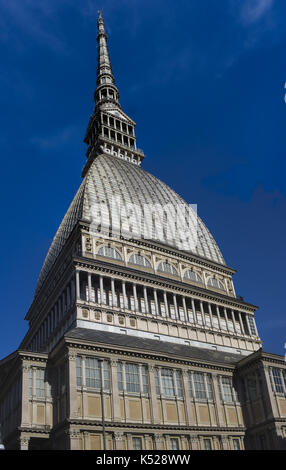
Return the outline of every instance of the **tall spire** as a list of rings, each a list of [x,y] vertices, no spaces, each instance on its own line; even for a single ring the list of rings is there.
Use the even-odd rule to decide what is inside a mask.
[[[137,148],[136,143],[135,129],[136,123],[122,111],[119,101],[119,92],[116,86],[112,70],[108,48],[104,22],[101,11],[99,11],[97,40],[98,46],[97,86],[94,95],[95,107],[94,112],[90,119],[86,135],[84,141],[88,146],[86,155],[87,161],[82,173],[83,178],[94,160],[99,155],[103,153],[109,154],[115,157],[123,159],[140,166],[145,154]]]

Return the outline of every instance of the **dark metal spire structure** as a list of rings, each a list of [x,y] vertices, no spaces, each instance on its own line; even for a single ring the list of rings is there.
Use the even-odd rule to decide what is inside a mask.
[[[95,106],[94,112],[90,119],[86,135],[84,141],[87,145],[87,162],[83,170],[82,176],[85,176],[92,163],[97,156],[103,153],[111,154],[116,158],[121,158],[139,166],[140,166],[145,154],[141,150],[137,149],[136,142],[135,129],[136,123],[122,111],[119,101],[119,91],[115,84],[107,43],[107,37],[104,22],[101,11],[99,11],[98,24],[98,33],[97,37],[98,47],[97,86],[94,94]]]

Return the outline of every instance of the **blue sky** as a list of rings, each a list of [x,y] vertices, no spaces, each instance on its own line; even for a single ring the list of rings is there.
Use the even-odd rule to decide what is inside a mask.
[[[96,27],[97,9],[103,8],[113,69],[120,92],[122,108],[137,122],[138,145],[147,156],[143,167],[167,183],[190,203],[198,204],[198,211],[220,246],[228,265],[239,270],[234,278],[237,293],[259,307],[256,317],[265,350],[281,354],[286,352],[285,282],[286,196],[285,171],[285,95],[286,0],[116,0],[0,0],[0,53],[2,61],[0,73],[0,147],[2,168],[0,193],[2,219],[1,242],[2,249],[0,277],[1,303],[0,358],[17,348],[27,328],[24,317],[32,301],[35,285],[47,250],[57,228],[80,183],[80,174],[85,161],[84,135],[93,106],[93,93],[96,81]]]

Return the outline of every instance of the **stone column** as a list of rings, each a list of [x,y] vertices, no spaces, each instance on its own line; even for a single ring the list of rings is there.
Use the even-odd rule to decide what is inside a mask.
[[[88,290],[89,302],[91,302],[92,296],[92,292],[91,277],[91,273],[88,273]]]
[[[89,433],[85,431],[83,433],[83,445],[84,449],[82,450],[89,450]]]
[[[213,383],[214,395],[214,404],[217,421],[217,425],[219,426],[223,426],[224,425],[224,421],[222,411],[222,406],[220,398],[219,383],[219,376],[216,374],[212,374]]]
[[[67,356],[68,360],[68,384],[66,384],[66,385],[68,392],[68,408],[69,418],[76,418],[78,414],[77,411],[77,394],[76,371],[76,355],[74,352],[70,351]]]
[[[125,281],[122,281],[122,285],[123,299],[124,308],[127,309],[128,309],[128,304],[126,290],[126,285]]]
[[[149,308],[148,299],[147,290],[146,286],[143,287],[144,295],[144,299],[145,309],[145,313],[149,313]]]
[[[116,421],[121,421],[120,397],[119,393],[117,375],[117,361],[115,360],[111,360],[111,379],[112,395],[111,400],[112,398],[113,419],[116,423]]]
[[[228,318],[227,312],[225,307],[223,307],[223,310],[226,323],[226,329],[229,333]]]
[[[21,434],[19,440],[19,446],[20,450],[28,450],[29,448],[29,443],[30,439],[29,436],[27,436],[23,434]]]
[[[206,322],[204,310],[203,306],[203,302],[201,300],[200,303],[200,309],[202,317],[202,322],[204,326],[206,326]]]
[[[187,309],[186,302],[186,300],[184,296],[182,296],[183,310],[184,310],[185,322],[188,322],[189,321]]]
[[[149,373],[150,396],[151,420],[153,424],[160,424],[159,414],[156,389],[154,373],[154,367],[149,365],[148,369]]]
[[[104,299],[104,292],[103,277],[101,274],[99,277],[100,293],[100,303],[102,306]]]
[[[183,384],[184,394],[183,392],[185,408],[186,422],[187,426],[189,426],[195,422],[192,419],[192,409],[190,396],[189,389],[188,375],[188,371],[184,369],[182,372]]]
[[[168,306],[168,302],[167,295],[166,291],[163,292],[164,300],[166,315],[166,317],[169,317],[170,315]]]
[[[76,299],[79,300],[80,300],[80,272],[78,271],[76,271]]]
[[[129,433],[127,433],[127,450],[133,450],[132,435]]]
[[[239,319],[241,330],[241,334],[244,335],[245,335],[245,331],[243,323],[242,318],[241,312],[238,312]]]
[[[177,321],[179,318],[179,314],[178,310],[177,301],[176,294],[173,294],[173,300],[174,304],[175,314]]]
[[[117,306],[116,298],[115,287],[115,282],[113,278],[111,280],[111,284],[112,300],[112,306],[115,307]]]
[[[190,438],[190,446],[191,450],[200,450],[199,442],[199,438],[196,436],[191,435]]]
[[[29,426],[30,424],[29,407],[29,378],[30,368],[27,364],[22,364],[22,398],[21,400],[22,404],[21,408],[22,412],[21,421],[21,426]]]
[[[156,289],[153,289],[154,297],[155,306],[156,316],[160,315],[158,300],[157,291]]]
[[[219,329],[222,331],[222,328],[220,320],[220,311],[218,306],[216,304],[216,308],[218,320]]]
[[[197,318],[196,312],[194,299],[192,297],[191,301],[193,314],[194,322],[196,324],[198,323]]]
[[[154,436],[155,450],[164,450],[163,441],[163,436],[160,434],[155,434]]]
[[[222,436],[221,440],[222,446],[222,450],[229,450],[229,447],[228,436]]]
[[[116,450],[122,450],[123,444],[123,432],[114,432],[115,449]]]
[[[138,302],[137,292],[136,285],[137,284],[133,283],[133,291],[134,303],[134,307],[135,311],[139,311]]]
[[[79,450],[79,443],[80,433],[76,430],[71,429],[67,431],[67,433],[69,440],[69,450]]]
[[[208,308],[210,319],[212,329],[213,327],[214,329],[214,324],[213,320],[212,309],[211,305],[208,301]]]
[[[232,320],[233,322],[234,328],[234,332],[237,334],[236,324],[235,319],[235,315],[233,309],[231,309]]]

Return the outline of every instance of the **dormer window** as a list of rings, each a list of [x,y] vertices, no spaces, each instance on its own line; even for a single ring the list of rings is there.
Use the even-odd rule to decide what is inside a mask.
[[[168,274],[175,275],[173,276],[178,276],[178,272],[175,267],[171,264],[167,262],[161,262],[158,267],[158,271]]]
[[[203,283],[202,279],[198,273],[189,269],[190,270],[185,271],[184,275],[184,279],[188,279],[188,280],[196,282],[201,284]]]
[[[137,254],[132,254],[129,260],[129,263],[146,267],[151,268],[151,264],[147,258],[141,255]]]
[[[98,255],[102,256],[119,260],[122,260],[122,258],[120,254],[115,248],[111,247],[105,245],[105,246],[100,247],[98,251]]]
[[[209,278],[207,282],[207,286],[210,287],[217,289],[224,290],[225,290],[225,288],[222,282],[216,278]]]

